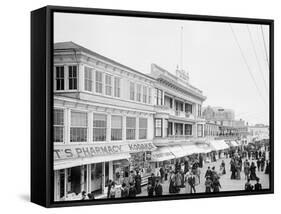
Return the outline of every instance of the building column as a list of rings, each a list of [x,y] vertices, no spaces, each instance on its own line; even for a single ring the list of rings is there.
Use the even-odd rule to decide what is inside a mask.
[[[162,120],[162,138],[163,138],[167,137],[166,128],[167,124],[166,126],[166,121],[163,117]]]
[[[88,164],[87,167],[87,190],[85,191],[90,192],[91,192],[92,187],[91,186],[91,164]]]
[[[202,137],[206,137],[205,136],[204,132],[205,128],[204,124],[202,124]]]
[[[197,105],[198,104],[194,103],[193,108],[193,115],[196,120],[197,118],[197,111],[198,107],[197,109]]]
[[[139,116],[137,116],[136,119],[136,140],[140,139],[139,138]]]
[[[83,91],[84,89],[84,66],[81,64],[79,64],[77,70],[78,68],[78,89],[79,91]]]
[[[192,134],[196,139],[197,137],[197,123],[196,123],[191,127],[193,127]]]
[[[125,141],[126,141],[126,116],[124,113],[122,116],[122,140]]]
[[[70,134],[71,118],[71,111],[68,107],[65,111],[65,124],[64,137],[65,143],[68,144],[70,143]]]
[[[107,123],[106,138],[106,142],[110,142],[111,140],[111,113],[108,112],[107,115]]]
[[[91,111],[89,112],[88,113],[88,138],[87,142],[89,143],[93,142],[93,112]]]

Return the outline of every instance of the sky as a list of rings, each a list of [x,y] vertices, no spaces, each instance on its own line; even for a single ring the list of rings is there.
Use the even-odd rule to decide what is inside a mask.
[[[189,73],[189,83],[202,91],[207,98],[202,106],[217,106],[234,110],[236,119],[242,119],[252,125],[258,123],[269,124],[269,70],[266,58],[269,52],[269,26],[263,25],[195,21],[143,18],[63,13],[54,13],[54,42],[72,41],[91,50],[121,63],[143,73],[150,73],[150,65],[154,63],[174,74],[178,66]]]

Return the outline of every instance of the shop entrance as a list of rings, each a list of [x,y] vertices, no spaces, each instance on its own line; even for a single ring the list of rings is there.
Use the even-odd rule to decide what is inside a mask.
[[[70,176],[69,176],[71,183],[71,192],[73,192],[77,194],[79,194],[81,191],[81,168],[80,166],[78,167],[74,167],[70,169]]]
[[[64,170],[59,170],[59,197],[60,199],[64,197],[65,195],[65,170],[63,169]]]
[[[103,172],[102,167],[103,169],[103,163],[94,163],[96,164],[91,164],[91,192],[94,192],[94,194],[102,194],[103,184]]]

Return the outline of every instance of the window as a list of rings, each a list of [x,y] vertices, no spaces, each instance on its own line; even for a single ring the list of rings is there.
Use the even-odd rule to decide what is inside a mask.
[[[190,124],[185,124],[185,135],[189,135],[187,136],[192,135],[192,125]]]
[[[147,87],[145,86],[143,86],[143,102],[146,103],[147,103]]]
[[[107,123],[107,116],[103,114],[93,114],[93,141],[106,141],[106,137]]]
[[[68,66],[69,82],[69,90],[73,90],[77,89],[77,66]]]
[[[197,127],[197,136],[199,137],[203,137],[203,125],[202,124],[198,124]]]
[[[171,108],[172,110],[173,106],[173,99],[167,96],[165,96],[164,99],[164,105],[167,107]]]
[[[114,141],[118,140],[122,140],[122,116],[112,116],[111,121],[111,140]]]
[[[56,90],[64,90],[64,66],[57,66],[56,69],[55,80],[56,78]]]
[[[169,136],[173,135],[173,123],[172,122],[168,122],[168,126],[167,135]]]
[[[53,114],[54,125],[53,141],[56,142],[63,142],[64,140],[64,113],[63,109],[54,109]]]
[[[92,69],[88,67],[85,67],[84,74],[84,89],[87,91],[92,91],[92,86],[93,82],[92,75]]]
[[[120,97],[120,78],[116,77],[114,79],[114,96],[116,97]]]
[[[152,100],[152,90],[150,87],[148,90],[149,94],[148,92],[148,103],[151,104]]]
[[[186,112],[189,113],[187,112],[192,113],[192,105],[187,103],[185,105],[185,112]]]
[[[131,82],[130,83],[130,100],[134,100],[135,98],[135,84]]]
[[[175,135],[183,135],[183,124],[181,123],[176,123],[174,124],[175,128]]]
[[[175,101],[175,105],[176,111],[183,111],[183,103],[179,101]]]
[[[126,120],[126,139],[129,140],[134,140],[136,137],[136,118],[132,117],[127,117]]]
[[[141,85],[137,84],[137,101],[139,101],[140,103],[141,99]]]
[[[162,135],[162,119],[155,119],[155,137],[161,137]]]
[[[106,95],[107,95],[111,96],[112,94],[112,77],[110,75],[106,75],[105,78],[105,91]]]
[[[102,79],[102,73],[98,71],[96,71],[96,76],[95,74],[96,80],[96,92],[98,93],[102,93],[103,89],[102,91],[103,86]]]
[[[156,92],[156,105],[163,105],[163,97],[162,94],[163,96],[163,91],[159,89],[156,89],[155,94]]]
[[[71,114],[71,118],[70,137],[70,141],[73,142],[86,142],[87,140],[87,124],[88,122],[87,117],[87,113],[85,112],[72,111]]]
[[[147,139],[147,119],[145,118],[139,118],[139,139]]]

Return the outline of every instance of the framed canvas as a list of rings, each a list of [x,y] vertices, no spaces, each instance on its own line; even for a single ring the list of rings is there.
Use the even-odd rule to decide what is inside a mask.
[[[274,111],[273,106],[274,35],[273,20],[164,13],[50,6],[48,6],[31,12],[31,201],[46,207],[52,207],[184,199],[273,193],[274,189]]]

